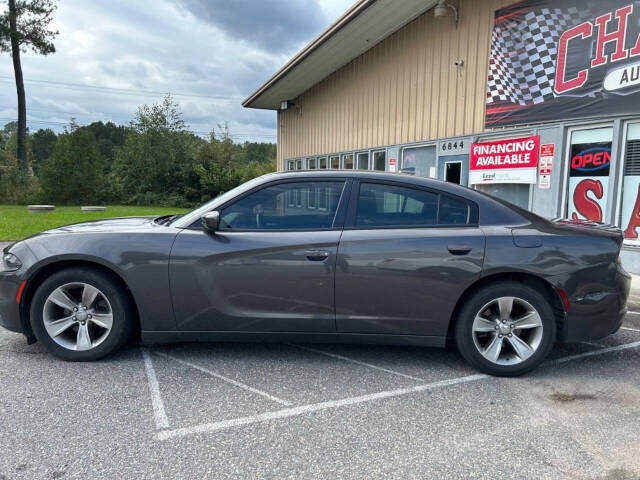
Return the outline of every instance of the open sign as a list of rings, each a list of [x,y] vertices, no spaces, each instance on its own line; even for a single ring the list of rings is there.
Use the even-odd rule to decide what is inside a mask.
[[[591,171],[603,169],[609,166],[611,159],[611,152],[609,148],[596,147],[590,148],[580,152],[571,158],[571,168],[581,171]]]

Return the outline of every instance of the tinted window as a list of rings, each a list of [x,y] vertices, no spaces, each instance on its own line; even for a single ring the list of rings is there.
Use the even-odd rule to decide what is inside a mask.
[[[221,213],[221,229],[252,230],[293,230],[327,228],[332,228],[338,204],[344,185],[343,181],[333,182],[309,182],[285,183],[267,187],[251,194],[226,208]]]
[[[469,208],[466,202],[443,195],[442,195],[440,199],[439,224],[451,225],[458,224],[467,224],[469,221]]]
[[[438,195],[433,193],[411,188],[400,187],[391,185],[362,183],[360,188],[356,221],[356,226],[365,227],[392,226],[421,226],[437,224],[438,202]]]

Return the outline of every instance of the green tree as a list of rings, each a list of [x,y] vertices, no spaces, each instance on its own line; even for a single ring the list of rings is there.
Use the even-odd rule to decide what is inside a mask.
[[[211,133],[209,141],[201,146],[197,153],[195,170],[199,177],[202,194],[201,200],[205,201],[227,191],[244,182],[256,177],[272,171],[276,170],[275,151],[271,157],[269,143],[262,147],[248,149],[248,145],[262,145],[246,143],[242,146],[232,142],[228,125],[220,126],[220,139],[216,138],[215,132]]]
[[[56,7],[52,0],[8,0],[8,9],[0,17],[0,52],[8,52],[12,55],[18,103],[17,153],[18,165],[23,172],[27,172],[27,163],[26,140],[27,133],[26,118],[26,100],[20,54],[30,47],[36,54],[47,55],[55,52],[53,40],[59,32],[47,29],[52,19],[52,14]]]
[[[51,154],[43,163],[40,170],[40,180],[45,201],[63,204],[82,204],[95,203],[102,200],[103,173],[102,162],[91,135],[87,131],[80,129],[74,121],[65,132],[60,134]]]
[[[190,186],[198,182],[193,168],[195,148],[203,141],[187,131],[178,106],[168,95],[160,104],[146,105],[139,108],[134,120],[130,124],[130,131],[122,148],[118,149],[113,167],[113,182],[118,188],[118,195],[127,203],[144,204],[179,205],[192,203],[193,199],[189,198],[193,190]]]
[[[32,159],[32,166],[34,174],[38,176],[40,167],[45,160],[50,156],[57,141],[57,136],[50,128],[38,130],[30,136],[31,141]]]

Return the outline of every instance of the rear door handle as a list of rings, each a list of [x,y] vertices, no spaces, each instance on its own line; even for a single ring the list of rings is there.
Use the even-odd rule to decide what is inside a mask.
[[[449,245],[447,248],[450,253],[454,255],[465,255],[469,253],[472,249],[471,245],[465,244],[457,244],[453,245]]]
[[[330,252],[318,250],[310,250],[305,252],[305,255],[308,260],[313,261],[323,261],[328,258]]]

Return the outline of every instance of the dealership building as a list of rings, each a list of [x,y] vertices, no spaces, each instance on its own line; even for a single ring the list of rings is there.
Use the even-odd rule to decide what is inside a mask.
[[[625,232],[624,266],[640,274],[640,0],[474,0],[360,0],[245,100],[244,107],[277,110],[278,170],[357,169],[403,172],[459,183],[503,198],[548,218],[564,217],[614,223]]]

